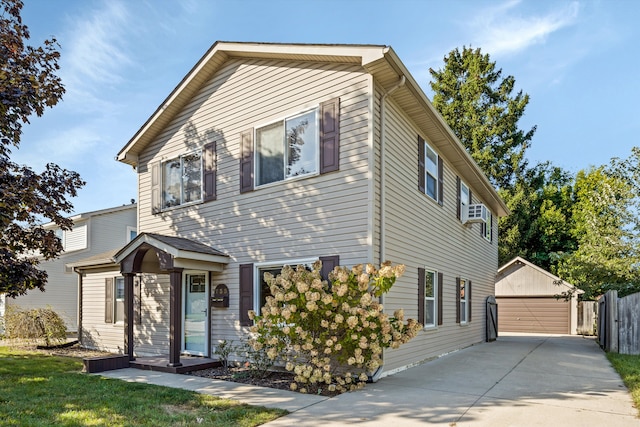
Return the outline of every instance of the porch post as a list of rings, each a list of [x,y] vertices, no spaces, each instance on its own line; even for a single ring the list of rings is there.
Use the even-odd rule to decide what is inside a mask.
[[[133,290],[134,282],[134,273],[124,273],[124,284],[125,288],[124,303],[124,348],[129,360],[131,361],[135,360],[134,353],[134,294]]]
[[[169,307],[170,311],[170,347],[169,362],[168,366],[173,367],[182,366],[180,359],[182,336],[182,330],[181,326],[182,320],[182,268],[174,268],[169,271],[170,279],[170,303]]]

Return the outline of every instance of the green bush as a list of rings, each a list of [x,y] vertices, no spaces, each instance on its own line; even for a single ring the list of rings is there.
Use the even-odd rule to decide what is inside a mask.
[[[310,272],[303,265],[294,269],[286,265],[277,277],[265,272],[265,278],[271,292],[259,316],[251,311],[250,315],[255,321],[250,342],[254,350],[264,352],[270,360],[283,362],[287,370],[295,373],[295,381],[290,388],[305,393],[309,384],[327,384],[330,391],[345,391],[360,388],[381,365],[383,348],[396,348],[414,337],[421,328],[417,321],[409,318],[405,325],[402,310],[395,311],[393,318],[385,314],[377,298],[389,291],[396,280],[404,271],[404,265],[393,266],[388,262],[382,264],[379,270],[370,264],[366,266],[358,265],[349,270],[344,267],[336,267],[329,275],[329,282],[322,280],[320,274],[321,262],[317,261]]]
[[[6,308],[5,315],[5,338],[10,339],[21,339],[38,343],[43,342],[48,346],[54,343],[59,344],[66,341],[66,326],[64,320],[56,312],[49,308],[23,309],[16,306],[10,305]]]

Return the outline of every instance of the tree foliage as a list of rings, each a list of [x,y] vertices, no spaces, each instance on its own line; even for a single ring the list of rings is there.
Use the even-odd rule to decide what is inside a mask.
[[[474,49],[463,47],[462,51],[454,48],[444,59],[444,68],[438,71],[430,70],[433,80],[430,84],[434,92],[433,105],[441,114],[471,155],[493,184],[500,188],[506,188],[512,185],[517,175],[522,174],[527,165],[524,155],[536,130],[535,126],[526,132],[518,128],[518,124],[529,101],[529,96],[521,91],[513,95],[515,80],[513,76],[502,77],[502,72],[490,58],[488,54],[483,54],[480,49]]]
[[[500,219],[499,224],[500,231],[499,240],[499,260],[500,266],[518,255],[545,269],[550,271],[557,261],[557,254],[571,252],[577,248],[577,241],[571,233],[571,226],[573,195],[573,177],[565,171],[546,162],[529,169],[517,179],[512,187],[500,190],[500,195],[506,202],[511,212],[509,216]]]
[[[581,171],[576,175],[572,214],[571,233],[578,243],[577,249],[560,257],[556,272],[560,277],[585,291],[582,299],[591,299],[600,295],[610,289],[617,289],[620,296],[640,291],[640,244],[637,226],[637,216],[633,209],[634,201],[638,196],[629,180],[623,176],[617,175],[614,170],[602,166]]]
[[[10,160],[11,150],[19,148],[23,125],[29,123],[29,118],[34,114],[41,116],[46,108],[56,105],[64,93],[64,88],[59,77],[55,74],[58,69],[59,51],[55,38],[45,40],[43,46],[35,47],[24,44],[30,37],[28,27],[24,25],[20,14],[23,4],[21,0],[0,0],[2,11],[0,19],[0,292],[14,297],[35,288],[44,289],[47,273],[37,269],[39,259],[36,254],[45,259],[50,259],[61,253],[62,247],[53,230],[46,230],[41,226],[44,220],[52,221],[64,229],[70,229],[73,223],[64,216],[71,212],[73,207],[67,198],[76,196],[78,190],[84,183],[76,172],[68,171],[54,164],[48,164],[43,172],[37,173],[27,166],[17,164]]]

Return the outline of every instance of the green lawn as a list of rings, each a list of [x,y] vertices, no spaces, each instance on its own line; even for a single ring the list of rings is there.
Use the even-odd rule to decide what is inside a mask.
[[[81,373],[82,363],[80,359],[52,356],[0,346],[0,418],[2,426],[193,426],[257,426],[284,415],[286,411],[246,405],[236,401],[217,398],[183,390],[145,384],[130,383]]]
[[[607,353],[608,358],[614,368],[620,375],[630,392],[636,408],[638,409],[638,413],[640,416],[640,355],[628,355],[613,353]]]

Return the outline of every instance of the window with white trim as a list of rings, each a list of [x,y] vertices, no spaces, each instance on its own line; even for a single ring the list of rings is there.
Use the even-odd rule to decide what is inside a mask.
[[[491,212],[492,211],[487,210],[487,221],[486,223],[482,225],[483,237],[487,240],[491,242],[492,240],[492,230],[493,216]]]
[[[460,278],[459,281],[459,296],[460,296],[459,300],[460,308],[459,306],[460,320],[461,324],[467,323],[468,319],[468,299],[467,284],[467,280]]]
[[[120,323],[124,322],[124,308],[125,288],[124,277],[115,277],[114,280],[114,299],[113,297],[114,303],[113,311],[114,315],[113,318],[115,323]]]
[[[267,296],[272,296],[270,289],[264,277],[265,273],[270,273],[275,277],[280,274],[284,266],[288,265],[295,269],[299,265],[304,265],[307,269],[311,270],[314,262],[318,261],[318,258],[314,258],[310,259],[294,260],[286,262],[262,263],[255,265],[256,271],[254,289],[254,309],[255,313],[261,315],[261,309],[266,303]]]
[[[431,271],[425,270],[425,308],[424,327],[435,327],[437,320],[437,302],[438,288],[439,284],[437,279],[438,277],[435,271]]]
[[[185,204],[202,201],[202,151],[198,151],[189,153],[162,163],[162,208],[164,209]]]
[[[471,202],[470,197],[470,193],[469,188],[464,182],[460,181],[460,210],[461,216],[466,214],[463,213],[468,211],[468,206],[469,206]]]
[[[136,227],[128,226],[127,225],[126,237],[126,241],[127,243],[133,240],[137,237],[137,231]]]
[[[438,183],[439,179],[438,172],[438,155],[429,145],[425,140],[425,193],[438,202]]]
[[[256,129],[255,144],[255,163],[256,185],[258,186],[306,175],[316,174],[318,170],[319,135],[318,108],[300,114],[288,117],[282,120]]]

